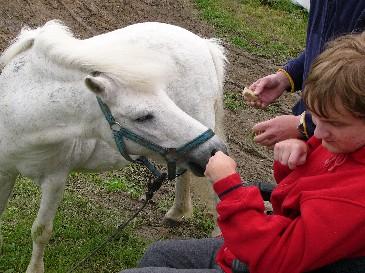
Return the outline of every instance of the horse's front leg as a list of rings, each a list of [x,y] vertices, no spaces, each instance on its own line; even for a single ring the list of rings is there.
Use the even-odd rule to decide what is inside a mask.
[[[53,225],[53,221],[58,207],[63,195],[66,180],[68,173],[46,175],[40,182],[42,196],[39,210],[36,218],[33,224],[31,233],[33,241],[33,248],[31,260],[28,266],[26,273],[44,273],[44,262],[43,260],[45,247],[48,243],[52,233]]]
[[[4,211],[8,200],[14,186],[16,177],[16,174],[12,173],[4,172],[0,170],[0,216],[2,215],[3,211]],[[1,233],[1,221],[0,224],[0,254],[2,251],[2,247],[3,241]]]
[[[175,189],[175,197],[173,206],[169,210],[166,214],[164,218],[164,222],[169,225],[174,225],[182,220],[182,219],[187,218],[192,216],[193,209],[191,200],[190,187],[192,176],[191,171],[186,171],[183,175],[179,176],[176,180]]]
[[[169,210],[166,214],[164,218],[164,223],[171,226],[175,225],[180,222],[185,218],[191,217],[193,212],[193,208],[191,198],[191,192],[200,199],[202,204],[206,207],[208,213],[213,217],[215,226],[211,234],[214,237],[220,234],[220,230],[216,222],[217,213],[216,212],[216,205],[218,201],[218,197],[214,192],[212,188],[211,183],[204,177],[194,177],[189,170],[186,173],[178,178],[177,179],[175,187],[175,197],[173,206]]]
[[[213,189],[212,184],[206,177],[199,177],[193,176],[192,179],[191,187],[192,195],[200,200],[200,204],[204,205],[205,208],[207,213],[207,216],[212,217],[215,226],[211,234],[212,237],[216,237],[216,236],[220,235],[220,230],[218,226],[216,221],[217,217],[216,206],[219,200],[218,196],[215,194]]]

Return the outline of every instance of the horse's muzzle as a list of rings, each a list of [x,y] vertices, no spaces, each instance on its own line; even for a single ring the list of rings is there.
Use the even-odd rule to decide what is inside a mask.
[[[205,172],[206,166],[211,156],[215,156],[214,155],[217,151],[221,151],[226,154],[228,155],[227,147],[223,144],[221,144],[216,147],[205,152],[204,155],[195,158],[191,158],[187,163],[189,167],[189,168],[193,173],[195,175],[199,177],[203,177]]]

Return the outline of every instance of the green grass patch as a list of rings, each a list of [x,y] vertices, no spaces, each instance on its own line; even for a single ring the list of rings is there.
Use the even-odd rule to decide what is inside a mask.
[[[234,112],[238,110],[238,109],[242,109],[246,105],[242,97],[242,95],[236,92],[230,91],[225,91],[224,96],[224,104],[225,108],[230,110]]]
[[[143,193],[146,180],[143,170],[133,176],[131,172],[136,172],[141,166],[130,166],[118,172],[116,171],[98,174],[90,173],[73,173],[69,178],[69,185],[66,190],[54,222],[54,232],[45,252],[45,264],[46,272],[55,273],[64,273],[100,245],[114,232],[117,225],[124,223],[131,213],[117,208],[105,207],[96,202],[86,194],[82,195],[83,190],[91,190],[113,192],[121,191],[130,193],[131,198],[138,197]],[[32,249],[31,228],[39,207],[40,195],[39,188],[28,179],[20,177],[17,182],[7,208],[2,216],[2,231],[4,242],[2,252],[0,256],[0,272],[25,272],[30,260]],[[147,245],[151,243],[151,238],[147,239],[138,234],[138,228],[146,222],[139,215],[126,229],[119,240],[108,243],[82,265],[72,272],[84,272],[118,272],[123,269],[135,267],[137,262],[144,252]],[[194,207],[193,218],[185,220],[174,236],[181,236],[188,227],[199,237],[205,237],[209,235],[214,225],[213,219],[208,215],[204,207]],[[157,200],[157,208],[166,213],[173,203],[173,193],[171,188],[171,193],[165,197]],[[82,192],[78,192],[78,184],[85,185]],[[152,209],[148,206],[145,210]],[[125,177],[130,177],[127,181]]]
[[[146,184],[148,176],[143,177],[143,168],[139,165],[135,164],[131,164],[126,167],[120,171],[113,171],[105,173],[75,173],[77,172],[71,174],[71,179],[77,180],[88,181],[109,192],[125,192],[129,194],[132,198],[137,199],[146,191]]]
[[[193,216],[191,220],[194,227],[202,232],[203,232],[209,235],[212,231],[214,228],[215,223],[214,222],[213,216],[211,217],[209,217],[207,213],[205,208],[198,207],[194,207],[193,212]]]
[[[66,191],[54,223],[55,228],[54,233],[46,250],[45,259],[46,272],[60,273],[65,272],[104,241],[114,230],[117,224],[124,221],[126,217],[122,212],[112,211],[99,206],[87,199]],[[40,194],[38,188],[28,179],[20,178],[17,182],[13,195],[3,216],[2,234],[4,238],[3,251],[0,257],[0,272],[24,272],[30,260],[32,245],[30,230],[39,206]],[[131,226],[123,232],[120,240],[108,243],[105,247],[74,272],[118,272],[122,269],[133,267],[144,251],[147,241],[134,235],[133,231]]]
[[[200,10],[203,17],[215,26],[219,36],[255,55],[273,60],[281,63],[298,54],[304,47],[306,35],[306,28],[308,17],[307,12],[291,3],[290,0],[243,0],[239,1],[235,0],[195,0],[196,5]]]

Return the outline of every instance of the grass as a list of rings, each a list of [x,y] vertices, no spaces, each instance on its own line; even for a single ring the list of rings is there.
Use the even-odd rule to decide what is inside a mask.
[[[218,35],[233,44],[244,49],[248,52],[264,58],[268,58],[280,63],[284,62],[290,58],[295,56],[304,48],[306,33],[306,28],[308,17],[306,11],[294,5],[288,0],[240,0],[195,0],[196,5],[201,11],[202,16],[216,28]]]
[[[195,0],[195,4],[199,9],[202,17],[214,26],[218,36],[224,40],[241,48],[255,56],[271,60],[273,63],[282,64],[288,60],[297,56],[303,49],[305,45],[306,29],[308,18],[307,12],[303,9],[292,4],[290,0]],[[244,108],[246,105],[243,101],[241,95],[229,90],[225,90],[224,101],[225,108],[234,111]],[[271,105],[264,110],[270,112],[275,112],[278,107]]]
[[[126,219],[126,215],[115,210],[110,210],[97,205],[86,198],[66,190],[65,195],[54,222],[55,232],[47,249],[45,257],[47,272],[66,272],[73,265],[103,242],[115,229],[116,224]],[[0,257],[0,272],[24,272],[29,262],[32,247],[30,230],[38,208],[40,195],[38,188],[29,179],[19,178],[13,196],[3,216],[4,223],[2,229],[4,240],[3,253]],[[122,235],[120,240],[111,242],[96,255],[86,262],[77,272],[118,272],[123,268],[135,267],[137,260],[142,254],[149,241],[136,236],[130,226]]]
[[[242,98],[241,94],[239,94],[236,92],[229,91],[225,91],[224,96],[224,104],[225,108],[230,110],[232,111],[236,111],[241,108],[245,107],[246,104],[245,103]]]
[[[139,177],[142,179],[138,179],[135,174],[140,172],[140,166],[133,164],[123,169],[123,172],[115,171],[102,174],[94,173],[74,173],[70,176],[75,179],[81,179],[89,181],[104,189],[108,192],[125,192],[129,194],[133,199],[139,198],[145,191],[145,177]]]
[[[72,173],[69,178],[69,182],[54,222],[54,232],[45,252],[45,260],[46,272],[57,273],[66,273],[70,268],[100,245],[114,232],[117,225],[124,223],[137,208],[132,208],[132,212],[119,209],[114,205],[107,202],[99,202],[93,198],[93,194],[85,194],[84,190],[111,193],[116,193],[120,192],[127,193],[131,199],[138,199],[145,190],[146,177],[144,174],[145,170],[139,165],[131,165],[120,171],[115,171],[103,173]],[[39,188],[27,178],[21,177],[17,179],[15,187],[7,208],[2,216],[2,233],[4,242],[0,259],[0,272],[12,273],[25,272],[31,256],[32,246],[30,231],[39,207],[40,193]],[[148,245],[153,241],[150,237],[146,238],[139,233],[139,228],[145,224],[143,216],[139,216],[123,231],[120,239],[108,243],[74,272],[101,272],[118,272],[123,269],[134,267]],[[187,220],[180,230],[184,230],[186,226],[195,232],[175,231],[174,236],[182,236],[194,233],[201,237],[208,236],[215,225],[213,219],[205,213],[203,207],[194,207],[193,218]],[[164,214],[171,207],[173,200],[172,189],[171,193],[156,201],[156,208]],[[82,193],[77,189],[78,185],[82,185]],[[151,207],[149,206],[145,210],[147,214]]]

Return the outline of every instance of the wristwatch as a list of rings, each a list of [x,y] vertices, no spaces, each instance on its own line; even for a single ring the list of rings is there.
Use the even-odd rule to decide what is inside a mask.
[[[297,125],[297,129],[299,134],[299,139],[304,140],[308,140],[309,137],[308,136],[305,120],[305,116],[306,112],[304,111],[300,116],[300,121],[298,127]]]

